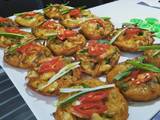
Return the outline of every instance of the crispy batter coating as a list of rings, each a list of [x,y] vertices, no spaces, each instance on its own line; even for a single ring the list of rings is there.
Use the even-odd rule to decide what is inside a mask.
[[[81,34],[77,33],[79,34],[74,35],[76,36],[67,37],[66,40],[63,41],[57,38],[52,40],[49,40],[47,44],[47,45],[55,55],[65,55],[63,56],[73,55],[75,53],[85,45],[86,41],[85,37]]]
[[[29,47],[27,48],[30,53],[29,54],[24,52],[24,53],[21,52],[16,50],[12,52],[9,52],[7,47],[7,49],[5,49],[4,57],[4,61],[10,65],[15,67],[24,68],[31,68],[35,67],[39,64],[38,62],[42,59],[47,58],[52,56],[52,54],[50,50],[46,47],[42,45],[37,43],[32,43],[35,45],[35,49],[34,46]],[[11,46],[12,47],[15,45]]]
[[[117,81],[119,80],[114,80],[114,78],[117,74],[121,73],[126,70],[130,67],[131,67],[131,65],[127,63],[123,63],[116,65],[107,75],[107,81],[110,83],[116,83],[117,87],[119,87],[120,90],[127,99],[133,101],[147,101],[152,100],[160,96],[160,73],[147,72],[145,71],[140,70],[140,73],[137,73],[136,78],[134,78],[133,73],[128,75],[127,77],[123,78],[124,79]],[[147,79],[147,75],[149,75],[149,77],[148,81],[144,81]],[[143,81],[142,83],[138,84],[139,81]],[[136,85],[135,82],[135,81],[137,81]]]
[[[26,77],[28,82],[27,84],[32,90],[37,92],[43,95],[50,96],[59,95],[59,89],[65,87],[69,86],[69,85],[74,83],[74,82],[78,80],[76,79],[80,77],[78,75],[77,77],[76,70],[74,70],[69,73],[68,73],[57,80],[48,86],[41,90],[39,90],[37,89],[43,85],[47,84],[47,82],[50,78],[56,74],[56,72],[52,71],[43,73],[39,73],[38,69],[39,69],[40,65],[39,67],[29,70],[28,73],[27,77]],[[66,66],[68,64],[71,63],[71,59],[69,58],[64,58],[60,57],[60,59],[62,59],[65,63]]]
[[[152,64],[157,65],[155,66],[160,67],[160,50],[146,50],[145,52],[144,50],[145,61]]]
[[[113,88],[109,90],[109,94],[106,100],[105,104],[107,107],[107,111],[106,111],[102,114],[94,113],[91,118],[90,120],[127,120],[128,116],[128,105],[126,101],[117,88]],[[59,106],[57,110],[54,114],[55,119],[58,120],[86,120],[86,118],[80,118],[73,115],[71,111],[72,111],[72,106],[75,105],[70,103],[63,106]],[[77,82],[71,87],[76,86],[76,87],[85,85],[90,87],[94,87],[102,85],[104,85],[104,83],[99,81],[100,80],[91,79],[93,80],[84,80]],[[63,100],[71,95],[72,94],[62,94],[59,96],[59,100]]]
[[[87,46],[84,48],[80,50],[76,53],[76,58],[81,61],[81,66],[80,64],[81,68],[82,72],[83,72],[92,76],[95,77],[108,73],[113,66],[117,64],[120,56],[120,52],[117,47],[110,45],[108,45],[108,48],[106,48],[103,54],[99,56],[90,55],[88,51],[89,51],[87,47]]]
[[[49,39],[50,36],[54,36],[55,35],[64,29],[64,27],[60,24],[54,21],[49,20],[47,21],[46,21],[40,25],[36,27],[32,28],[32,33],[39,39]]]
[[[29,13],[30,14],[30,13],[31,12],[27,12],[25,13],[23,15],[23,13],[19,15],[16,16],[15,21],[16,23],[22,26],[26,27],[30,27],[31,28],[35,27],[39,25],[45,21],[45,18],[42,13],[35,13],[35,15],[26,15],[24,15]]]
[[[91,40],[93,39],[94,40],[106,38],[114,29],[114,28],[113,24],[109,21],[109,18],[108,20],[104,20],[99,18],[92,18],[94,19],[90,19],[82,23],[80,30],[84,35],[87,39],[91,39]]]
[[[25,38],[10,37],[8,37],[1,35],[0,38],[0,47],[4,47],[3,48],[10,46],[19,42],[23,42],[33,39],[34,40],[35,39],[34,35],[31,34],[31,33],[23,31],[19,32],[21,33],[16,33],[18,34],[26,36]],[[16,29],[12,27],[0,27],[0,32],[6,32],[9,33],[5,30],[8,29]]]
[[[141,46],[145,46],[153,44],[154,40],[152,35],[149,31],[140,29],[135,27],[135,28],[129,28],[125,31],[118,37],[114,43],[114,45],[115,45],[121,50],[127,52],[137,52],[139,51],[139,47]],[[132,30],[130,29],[137,29],[140,31],[136,33],[132,32]],[[116,33],[120,30],[122,29],[117,29],[115,33]],[[127,31],[131,31],[131,32],[125,32]]]
[[[49,18],[58,19],[62,19],[63,17],[63,11],[68,10],[69,10],[69,7],[66,6],[62,4],[50,4],[49,6],[43,9],[45,16],[47,16]]]

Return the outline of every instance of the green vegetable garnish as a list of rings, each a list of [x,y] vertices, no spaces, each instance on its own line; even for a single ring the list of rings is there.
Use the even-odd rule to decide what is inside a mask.
[[[33,41],[34,40],[29,40],[26,42],[20,42],[8,48],[7,51],[9,53],[15,52],[17,48],[19,48]]]
[[[99,17],[104,20],[109,20],[111,18],[106,16],[104,17]]]
[[[111,40],[109,43],[110,44],[114,43],[119,36],[128,28],[126,27],[124,28],[119,31],[118,32]]]
[[[108,40],[105,40],[101,39],[96,41],[99,43],[104,44],[110,44]]]
[[[131,67],[130,67],[126,70],[120,73],[114,77],[115,78],[113,79],[118,81],[122,79],[130,74],[134,68],[132,65]]]
[[[137,68],[149,71],[154,72],[158,72],[159,73],[160,72],[160,68],[159,68],[152,64],[142,63],[138,61],[134,60],[136,61],[128,61],[129,64],[131,64],[136,68]]]
[[[79,53],[84,54],[88,52],[88,49],[82,49],[82,51],[81,49]]]
[[[64,92],[65,90],[65,93],[76,92],[80,91],[80,92],[73,95],[67,98],[62,101],[60,101],[59,100],[58,105],[63,105],[69,103],[70,103],[76,100],[76,98],[80,97],[81,96],[86,93],[95,91],[100,90],[111,88],[115,87],[115,84],[110,84],[108,85],[100,86],[93,88],[82,88],[78,89],[70,88],[66,88],[60,89],[60,92]]]
[[[75,63],[71,63],[62,68],[59,72],[54,75],[50,80],[48,80],[47,84],[41,86],[36,90],[42,90],[48,86],[61,77],[72,70],[78,67],[79,67],[80,62],[73,62]]]
[[[151,45],[149,46],[141,46],[140,45],[139,50],[143,51],[148,50],[153,50],[151,49],[156,50],[160,49],[160,45]]]
[[[153,53],[152,57],[156,57],[159,53],[160,55],[160,50],[158,50],[154,53]]]
[[[17,34],[13,33],[1,32],[0,31],[0,36],[2,36],[14,38],[25,38],[25,35]]]
[[[142,23],[144,21],[141,19],[137,18],[134,18],[130,19],[130,21],[131,23],[136,25]]]

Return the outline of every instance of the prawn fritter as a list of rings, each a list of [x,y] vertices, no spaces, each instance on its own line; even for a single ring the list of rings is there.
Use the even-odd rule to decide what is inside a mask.
[[[0,17],[0,27],[18,27],[18,26],[13,20],[8,18]]]
[[[71,55],[75,53],[85,45],[86,41],[85,37],[81,34],[77,33],[76,31],[68,30],[64,30],[64,31],[55,37],[55,38],[48,40],[47,46],[52,50],[55,55]]]
[[[20,13],[20,14],[16,16],[15,21],[16,23],[22,26],[27,27],[33,28],[34,27],[39,25],[45,21],[45,18],[42,13],[38,12],[23,12],[25,13]]]
[[[96,17],[88,10],[83,10],[79,8],[77,8],[73,9],[68,10],[68,12],[63,15],[63,19],[61,20],[60,21],[61,24],[67,28],[76,28],[80,27],[81,24],[85,21],[94,17]]]
[[[137,52],[139,51],[139,47],[142,46],[152,45],[154,41],[152,34],[152,33],[149,32],[149,31],[141,29],[136,27],[131,27],[133,28],[126,28],[126,30],[120,34],[114,43],[120,50],[127,52]],[[115,30],[117,31],[114,33],[118,34],[116,33],[123,29],[125,28],[123,28],[121,29]]]
[[[32,39],[33,41],[35,38],[31,33],[23,31],[17,28],[9,27],[0,27],[0,47],[4,47],[2,48],[10,46],[14,44],[16,44],[20,42],[24,42]]]
[[[102,39],[108,37],[109,34],[114,30],[114,26],[113,25],[109,20],[110,19],[105,20],[98,18],[93,18],[95,19],[91,19],[86,21],[82,23],[80,30],[84,35],[86,38],[91,39],[97,40],[98,39]]]
[[[160,46],[158,43],[157,45],[153,45],[153,48],[155,46],[159,48],[157,49],[149,49],[144,51],[145,60],[148,64],[149,63],[156,65],[158,67],[160,67]]]
[[[59,89],[67,86],[73,83],[77,80],[77,76],[74,74],[74,70],[71,71],[65,74],[59,78],[58,78],[54,81],[49,84],[47,83],[52,77],[57,76],[56,74],[60,71],[67,65],[73,62],[73,59],[69,58],[64,58],[60,56],[58,57],[54,57],[46,59],[41,60],[40,63],[41,63],[39,67],[29,70],[27,77],[28,82],[27,85],[33,90],[40,93],[41,94],[50,96],[54,95],[58,95],[59,93]],[[65,72],[64,70],[63,72]],[[46,87],[43,87],[44,86]]]
[[[127,120],[128,116],[128,105],[126,101],[117,88],[113,87],[113,88],[104,89],[95,91],[90,91],[92,92],[85,93],[69,101],[69,100],[65,103],[59,105],[56,112],[54,114],[55,119],[58,120]],[[77,82],[73,85],[68,87],[71,88],[87,88],[85,87],[91,88],[101,86],[105,84],[103,83],[98,80],[82,80],[81,82]],[[78,94],[74,92],[75,93],[61,93],[58,100],[61,102],[67,99],[73,95],[74,95]]]
[[[116,83],[117,87],[119,87],[120,90],[128,100],[135,101],[147,101],[152,100],[160,96],[160,73],[150,71],[142,69],[135,68],[134,66],[128,63],[128,60],[127,62],[121,63],[115,66],[107,75],[107,81],[110,83]],[[137,63],[136,61],[136,64],[143,66],[145,65],[142,63]],[[150,66],[149,64],[150,68],[147,69],[151,69],[151,64]]]
[[[65,28],[60,24],[54,21],[50,20],[49,20],[47,21],[46,21],[40,25],[32,29],[33,34],[38,38],[41,39],[49,39],[50,36],[53,36]]]
[[[21,68],[30,68],[38,66],[40,60],[46,58],[51,57],[52,55],[51,51],[46,47],[40,44],[41,43],[30,42],[26,42],[26,44],[22,43],[17,44],[13,45],[6,49],[5,48],[4,58],[5,62],[13,66]]]
[[[68,11],[69,9],[69,7],[68,7],[63,4],[50,4],[49,6],[43,9],[45,16],[47,16],[49,18],[58,19],[62,19],[63,17],[63,11]]]
[[[95,77],[95,76],[99,76],[107,73],[113,66],[117,64],[120,56],[120,52],[117,47],[107,44],[107,40],[90,40],[85,48],[84,48],[80,50],[76,53],[76,58],[81,61],[81,66],[82,72],[86,73]]]

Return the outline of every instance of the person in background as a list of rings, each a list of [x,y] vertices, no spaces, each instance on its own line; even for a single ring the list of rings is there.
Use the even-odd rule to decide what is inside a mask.
[[[75,7],[82,6],[86,6],[86,8],[88,8],[102,4],[113,1],[115,0],[0,0],[0,16],[5,17],[7,17],[13,15],[13,14],[22,12],[29,11],[37,9],[41,9],[47,6],[48,4],[53,3],[53,4],[56,3],[64,3],[69,2],[69,5]]]

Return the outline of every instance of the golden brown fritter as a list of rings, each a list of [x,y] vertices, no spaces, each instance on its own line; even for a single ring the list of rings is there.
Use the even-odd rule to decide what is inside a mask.
[[[95,76],[99,76],[107,73],[113,66],[117,64],[120,56],[120,53],[117,47],[104,43],[102,43],[107,41],[105,40],[90,40],[86,47],[80,50],[76,53],[76,58],[81,61],[81,68],[82,72],[83,72],[95,77]]]
[[[68,11],[70,8],[62,4],[50,4],[49,6],[43,9],[45,16],[47,16],[49,18],[58,19],[62,19],[63,17],[63,11]]]
[[[39,39],[48,39],[53,36],[54,36],[61,31],[63,31],[64,27],[60,24],[55,21],[51,20],[47,20],[49,21],[46,21],[40,25],[34,28],[32,28],[32,33]]]
[[[25,13],[20,13],[20,14],[16,16],[15,21],[16,23],[22,26],[26,27],[30,27],[31,28],[35,27],[39,25],[45,21],[45,19],[42,13],[38,12],[23,12]]]
[[[114,43],[114,45],[115,45],[121,50],[127,52],[135,52],[140,51],[139,48],[141,46],[145,46],[153,44],[154,40],[152,35],[149,31],[140,29],[141,28],[133,27],[132,28],[128,28],[123,32],[120,35],[116,40]],[[116,30],[115,35],[120,30],[122,29],[117,29],[119,30]]]
[[[23,31],[17,28],[11,27],[0,27],[0,47],[4,47],[2,48],[10,46],[14,44],[16,44],[20,42],[24,42],[30,40],[34,40],[35,38],[31,33]]]
[[[5,49],[4,57],[4,61],[9,64],[16,67],[23,68],[31,68],[37,66],[40,60],[46,58],[51,57],[52,55],[51,51],[46,47],[38,43],[32,42],[28,43],[26,45],[22,45],[22,46],[17,48],[13,50],[12,49],[18,44],[13,45],[10,47]]]
[[[83,22],[87,20],[96,17],[88,10],[81,10],[80,8],[77,8],[69,10],[69,12],[63,15],[63,19],[61,20],[60,21],[61,24],[67,28],[76,28],[80,27],[80,26]]]
[[[81,113],[76,113],[75,115],[75,111],[72,109],[76,106],[76,102],[77,102],[79,98],[72,102],[74,103],[69,103],[65,105],[61,106],[58,106],[58,108],[56,112],[54,114],[55,119],[58,120],[88,120],[86,119],[95,120],[127,120],[128,116],[128,105],[126,101],[117,88],[111,88],[107,90],[101,90],[101,92],[106,92],[107,96],[107,99],[104,99],[104,104],[106,105],[102,107],[107,107],[107,110],[100,114],[96,113],[93,113],[90,118],[82,118],[85,117],[81,115],[81,118],[77,116]],[[93,80],[82,80],[78,82],[69,87],[73,87],[73,88],[86,86],[91,87],[95,87],[99,86],[104,85],[104,83],[97,80],[91,79]],[[65,99],[72,95],[72,94],[67,93],[65,94],[61,94],[59,97],[59,99],[60,101]],[[82,97],[86,95],[87,94],[83,95],[82,96]],[[90,107],[89,109],[88,107],[88,113],[89,111]],[[85,112],[85,109],[84,110]]]
[[[84,35],[87,39],[94,40],[106,38],[114,29],[114,28],[113,24],[108,20],[110,19],[105,20],[98,18],[92,18],[94,19],[90,19],[82,23],[80,30]]]
[[[145,61],[152,64],[157,65],[155,66],[160,67],[160,49],[154,49],[156,50],[151,49],[149,50],[144,51]]]
[[[50,40],[49,39],[47,45],[55,55],[65,55],[65,56],[69,55],[73,55],[75,53],[85,45],[86,41],[85,37],[81,34],[78,33],[74,31],[69,30],[65,30],[62,34],[58,35],[57,37]]]
[[[12,19],[0,17],[0,27],[18,27],[18,26]]]
[[[126,76],[119,80],[115,80],[115,77],[119,74],[127,70],[131,67],[134,67],[126,62],[116,65],[107,75],[107,79],[108,83],[116,83],[117,86],[123,94],[128,100],[135,101],[147,101],[152,100],[160,96],[160,73],[150,72],[151,71],[146,71],[139,69],[135,69],[131,70],[131,73],[130,73]]]
[[[40,66],[35,68],[28,71],[27,79],[28,81],[27,85],[33,90],[41,94],[49,96],[58,95],[59,93],[59,89],[65,87],[66,87],[75,82],[79,76],[76,76],[76,74],[74,74],[74,70],[69,73],[66,74],[49,85],[43,89],[40,89],[40,87],[48,83],[46,82],[51,78],[61,69],[66,65],[74,61],[70,58],[56,57],[52,57],[54,58],[49,58],[41,60],[40,63],[41,63]]]

